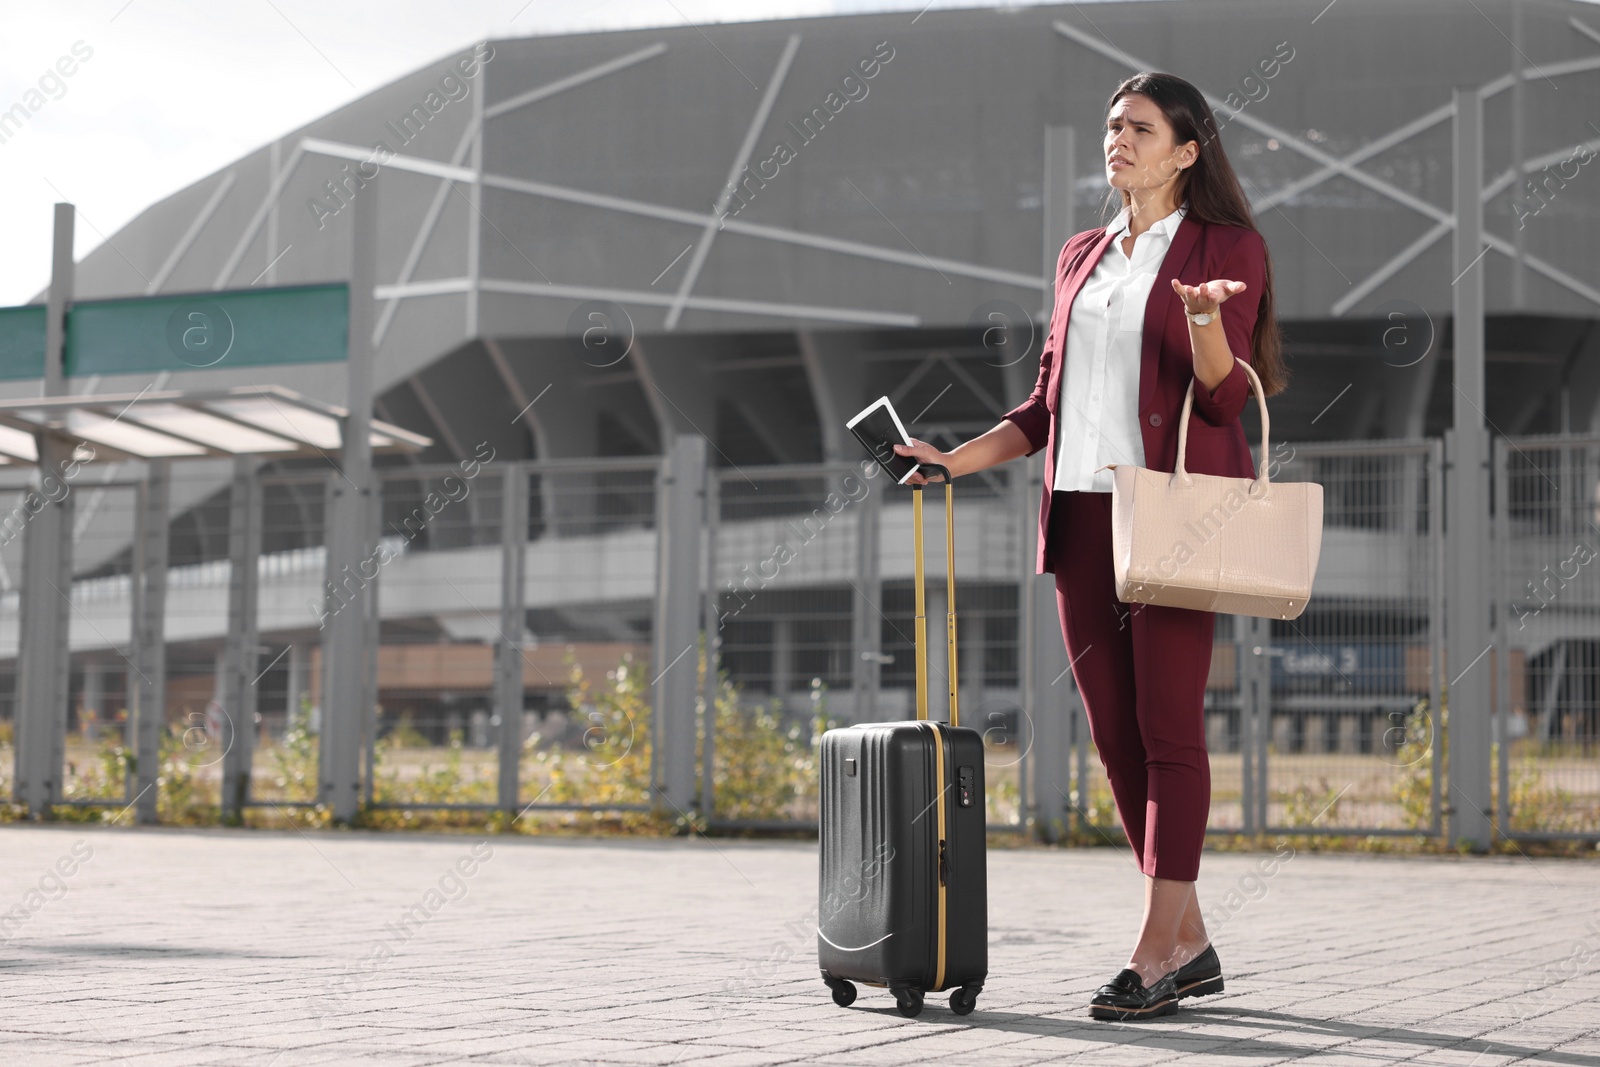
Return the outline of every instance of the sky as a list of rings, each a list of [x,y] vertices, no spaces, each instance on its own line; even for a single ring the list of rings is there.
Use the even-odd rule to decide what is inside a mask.
[[[0,126],[0,219],[0,307],[28,302],[49,283],[52,204],[66,200],[78,206],[75,255],[80,259],[145,208],[283,134],[434,60],[485,38],[924,8],[929,0],[348,0],[0,0],[0,114],[23,102],[38,107],[18,130]],[[980,6],[972,1],[934,0],[932,7]]]

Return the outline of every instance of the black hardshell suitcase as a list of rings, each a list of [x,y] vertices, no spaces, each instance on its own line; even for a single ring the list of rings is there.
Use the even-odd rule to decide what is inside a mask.
[[[903,1016],[918,1015],[926,993],[953,989],[949,1005],[958,1016],[972,1012],[987,975],[987,896],[983,741],[979,731],[958,726],[952,492],[948,470],[924,463],[945,476],[948,603],[949,724],[929,720],[923,561],[922,486],[912,485],[915,549],[917,721],[863,724],[826,731],[820,744],[820,898],[817,924],[819,967],[836,1003],[846,1007],[855,1000],[857,983],[890,988]]]

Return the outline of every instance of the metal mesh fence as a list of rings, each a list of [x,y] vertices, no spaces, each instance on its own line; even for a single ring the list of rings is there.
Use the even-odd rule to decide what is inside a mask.
[[[114,465],[98,470],[90,466],[74,485],[73,555],[76,578],[72,590],[70,690],[61,795],[67,802],[102,801],[125,803],[132,798],[127,756],[131,751],[130,676],[136,671],[129,659],[132,557],[126,532],[134,528],[138,491],[130,484],[107,485],[104,481],[117,473]]]
[[[1263,826],[1270,828],[1341,832],[1432,832],[1438,830],[1438,698],[1442,660],[1443,542],[1439,445],[1426,442],[1365,442],[1357,444],[1296,444],[1268,460],[1276,481],[1315,481],[1324,487],[1324,529],[1315,593],[1307,612],[1296,620],[1271,620],[1270,707],[1267,713]]]
[[[520,722],[509,724],[520,736],[520,803],[535,810],[596,805],[613,811],[649,806],[651,762],[651,682],[661,668],[651,663],[656,607],[659,459],[639,459],[549,462],[528,465],[528,517],[523,559],[527,639],[522,650],[524,709]],[[581,816],[570,813],[559,817],[576,822]]]
[[[1496,804],[1502,833],[1523,837],[1600,835],[1600,586],[1594,565],[1600,540],[1600,437],[1532,437],[1495,440],[1496,625],[1498,647],[1509,652],[1495,661],[1496,725]]]
[[[251,766],[251,801],[264,804],[307,803],[317,799],[318,668],[320,664],[320,626],[325,563],[326,472],[308,474],[265,476],[261,479],[262,524],[257,599],[259,671],[255,677],[257,722]]]
[[[493,703],[493,649],[501,640],[503,478],[499,470],[478,465],[470,473],[455,467],[397,470],[382,477],[382,521],[377,562],[379,628],[376,719],[370,728],[370,797],[379,805],[438,804],[493,804],[498,791],[497,725]],[[503,636],[521,644],[522,633]]]
[[[637,810],[652,800],[652,683],[665,665],[651,662],[656,622],[660,460],[648,458],[519,464],[527,513],[505,521],[505,464],[478,469],[395,467],[382,471],[374,694],[365,768],[369,800],[392,805],[495,805],[502,742],[519,753],[519,798],[535,808]],[[1273,478],[1324,486],[1324,536],[1315,599],[1299,620],[1218,617],[1205,705],[1214,831],[1440,833],[1443,574],[1439,441],[1294,444],[1273,458]],[[699,650],[701,795],[719,821],[811,823],[816,817],[814,743],[828,724],[915,716],[912,490],[845,464],[714,470],[708,489],[706,620],[715,675]],[[1600,437],[1502,438],[1494,454],[1496,806],[1502,830],[1520,836],[1600,835],[1600,588],[1592,566],[1600,541]],[[316,799],[320,685],[327,470],[263,476],[252,803],[306,803]],[[954,492],[961,721],[985,732],[991,826],[1025,822],[1034,724],[1022,707],[1021,650],[1030,638],[1018,596],[1034,499],[1004,466],[961,481]],[[127,798],[137,487],[93,471],[74,488],[71,659],[62,798],[80,804]],[[195,801],[214,795],[222,772],[216,684],[227,619],[230,480],[198,466],[174,469],[166,601],[166,755]],[[930,715],[946,715],[944,488],[922,490]],[[1073,805],[1087,821],[1110,832],[1117,817],[1098,757],[1085,746]],[[10,777],[18,636],[13,622],[0,675],[0,767]],[[496,646],[515,649],[525,694],[521,710],[502,723],[495,702]],[[507,543],[522,553],[521,632],[505,631]],[[21,531],[0,547],[0,592],[17,618]]]
[[[814,746],[826,726],[916,717],[913,490],[849,464],[719,471],[713,495],[711,584],[718,636],[719,688],[710,732],[716,815],[720,821],[816,821]],[[984,731],[991,826],[1017,825],[1023,817],[1023,757],[1031,730],[1019,702],[1019,617],[1016,578],[1025,517],[1010,505],[1017,499],[1006,471],[966,480],[954,491],[958,705],[962,724]],[[948,717],[949,677],[945,489],[937,484],[922,490],[929,717]],[[762,781],[756,770],[764,761],[788,782]]]
[[[1223,833],[1272,829],[1290,832],[1436,832],[1438,827],[1437,748],[1433,743],[1442,642],[1442,538],[1438,494],[1440,457],[1437,444],[1420,441],[1286,445],[1268,460],[1274,481],[1316,481],[1324,486],[1324,533],[1314,596],[1306,613],[1296,620],[1254,620],[1244,616],[1218,615],[1203,709],[1211,776],[1210,831]],[[1120,824],[1103,767],[1090,744],[1079,789],[1079,817],[1108,834]],[[1254,689],[1249,684],[1250,669],[1261,679]]]

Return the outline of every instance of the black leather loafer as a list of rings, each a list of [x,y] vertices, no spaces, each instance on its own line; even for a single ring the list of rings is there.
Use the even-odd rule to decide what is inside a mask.
[[[1204,951],[1178,970],[1175,979],[1175,992],[1179,999],[1220,993],[1225,989],[1219,960],[1213,946],[1209,945]]]
[[[1109,982],[1102,986],[1091,1000],[1090,1013],[1094,1019],[1123,1021],[1148,1019],[1174,1013],[1178,1007],[1178,998],[1175,992],[1177,971],[1169,972],[1147,989],[1136,971],[1124,968]]]

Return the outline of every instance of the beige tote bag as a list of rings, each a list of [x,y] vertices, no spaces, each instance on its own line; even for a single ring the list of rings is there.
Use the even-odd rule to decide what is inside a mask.
[[[1262,432],[1257,479],[1187,473],[1185,464],[1187,437],[1195,384],[1192,378],[1181,412],[1176,470],[1171,473],[1125,464],[1107,464],[1113,471],[1113,563],[1118,600],[1241,615],[1293,619],[1303,613],[1312,589],[1321,546],[1324,487],[1314,482],[1271,483],[1268,473],[1268,414],[1260,380],[1250,364],[1235,357],[1248,373],[1258,402]]]

